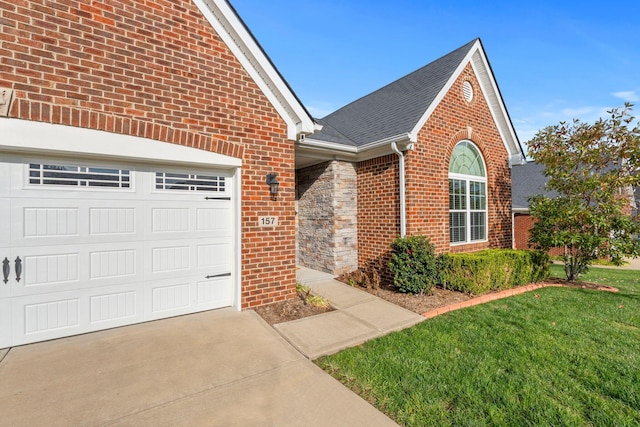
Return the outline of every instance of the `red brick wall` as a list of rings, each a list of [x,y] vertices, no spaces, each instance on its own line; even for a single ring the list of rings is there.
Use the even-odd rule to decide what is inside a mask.
[[[521,213],[516,213],[513,220],[514,224],[514,249],[530,249],[528,241],[530,236],[530,231],[534,223],[532,215]]]
[[[516,213],[514,216],[514,249],[533,249],[529,243],[530,233],[535,221],[533,217],[529,214],[523,213]],[[561,248],[553,248],[548,251],[549,256],[558,256],[563,255],[565,249]]]
[[[126,0],[91,1],[87,0],[0,0],[0,86],[16,90],[9,117],[88,128],[154,139],[242,158],[243,162],[242,175],[242,307],[251,307],[292,297],[295,292],[294,161],[293,143],[287,140],[285,123],[191,1],[165,0],[130,1]],[[271,201],[264,180],[267,172],[279,172],[280,193],[277,201]],[[266,231],[257,227],[257,218],[260,214],[279,216],[280,227]]]
[[[358,209],[358,267],[367,268],[381,261],[386,267],[390,254],[390,244],[400,233],[399,214],[400,210],[399,199],[399,163],[397,155],[393,154],[373,159],[359,163],[357,171],[358,177],[358,193],[357,197]],[[389,281],[390,277],[385,267],[382,272],[386,272],[385,278]]]
[[[438,252],[466,252],[489,248],[508,248],[512,247],[511,214],[511,172],[508,165],[508,155],[471,67],[467,66],[448,93],[439,104],[419,133],[415,149],[406,153],[407,234],[422,234],[428,236]],[[470,140],[476,144],[482,153],[487,167],[488,191],[488,241],[483,243],[451,246],[449,240],[448,170],[450,158],[454,145],[463,140]],[[399,213],[397,166],[397,156],[393,155],[364,162],[359,167],[358,201],[359,205],[359,263],[361,267],[373,260],[388,255],[390,241],[399,235]],[[470,104],[463,99],[462,84],[467,79],[474,87],[474,98]]]

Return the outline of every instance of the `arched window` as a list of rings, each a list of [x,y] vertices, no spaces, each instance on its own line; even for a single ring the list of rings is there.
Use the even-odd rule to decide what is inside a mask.
[[[476,146],[469,141],[462,141],[455,146],[451,156],[449,170],[449,215],[450,243],[456,244],[483,241],[487,240],[487,187],[486,170],[482,156]]]

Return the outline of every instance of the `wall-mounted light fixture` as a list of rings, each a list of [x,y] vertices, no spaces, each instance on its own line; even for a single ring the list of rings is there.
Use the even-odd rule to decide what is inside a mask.
[[[270,173],[266,175],[266,182],[268,186],[269,184],[271,199],[273,200],[277,200],[277,196],[279,187],[279,183],[276,178],[277,177],[277,173]]]

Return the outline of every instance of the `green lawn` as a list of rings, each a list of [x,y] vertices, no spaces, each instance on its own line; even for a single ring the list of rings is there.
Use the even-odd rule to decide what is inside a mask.
[[[619,293],[570,288],[547,288],[447,314],[424,322],[412,328],[381,338],[317,361],[320,366],[402,425],[419,426],[467,425],[552,426],[640,426],[640,272],[594,268],[582,279],[618,287]],[[552,272],[559,277],[562,269],[553,266]]]

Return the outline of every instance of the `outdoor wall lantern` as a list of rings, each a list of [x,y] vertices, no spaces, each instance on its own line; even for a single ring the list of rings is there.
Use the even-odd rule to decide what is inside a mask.
[[[273,200],[277,200],[277,196],[279,187],[279,183],[276,178],[277,177],[277,173],[270,173],[266,175],[266,182],[268,186],[269,184],[271,199]]]

